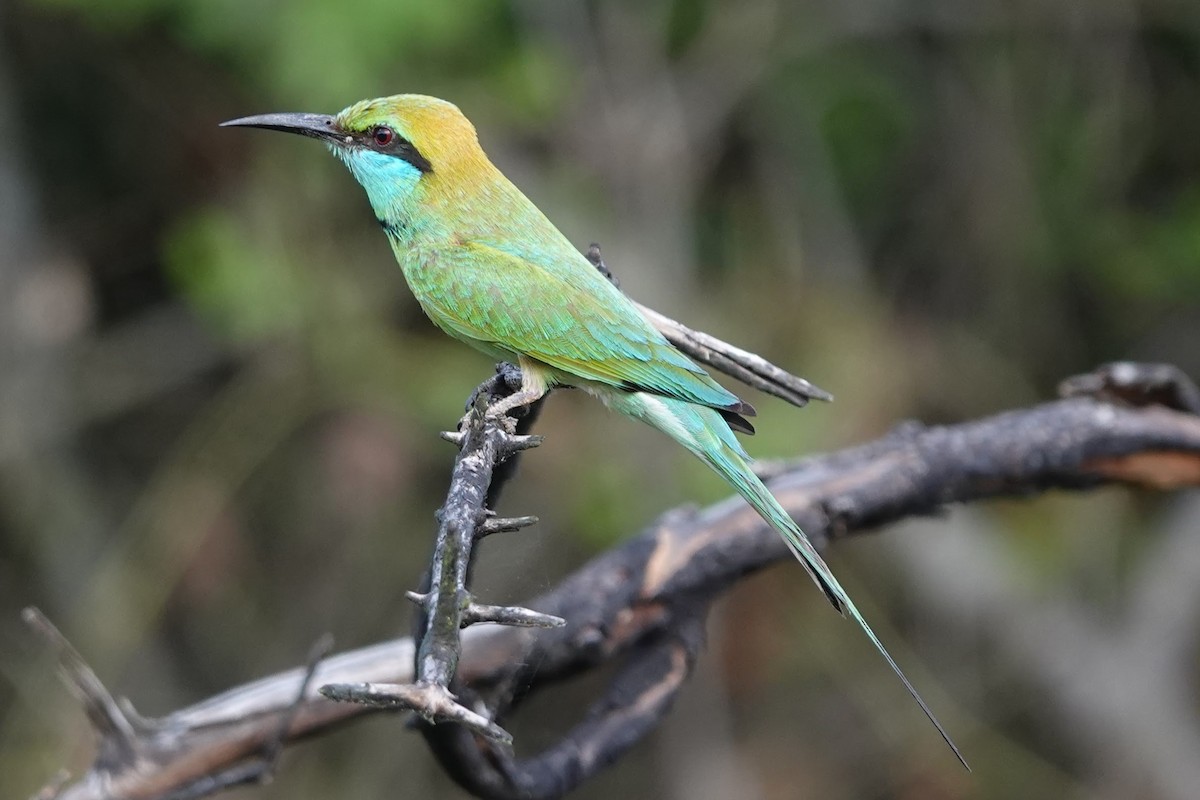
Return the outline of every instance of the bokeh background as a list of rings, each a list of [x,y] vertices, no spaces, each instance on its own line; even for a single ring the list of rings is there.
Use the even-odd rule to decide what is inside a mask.
[[[627,291],[649,305],[766,355],[835,393],[838,401],[801,410],[758,396],[760,434],[746,444],[760,458],[834,449],[876,437],[906,419],[954,422],[1050,398],[1059,379],[1113,358],[1170,361],[1200,376],[1200,5],[1182,0],[780,0],[641,2],[354,0],[8,0],[0,5],[0,797],[25,797],[64,765],[79,771],[92,755],[86,722],[19,621],[19,608],[35,603],[60,625],[108,683],[152,716],[297,662],[323,631],[347,649],[407,631],[411,614],[401,594],[419,580],[453,450],[438,439],[491,364],[433,330],[410,297],[358,186],[317,144],[294,137],[215,127],[235,115],[285,110],[332,112],[360,98],[411,90],[451,98],[475,121],[489,154],[581,248],[597,240]],[[858,631],[835,616],[796,565],[775,568],[738,586],[710,620],[710,652],[667,724],[577,797],[748,798],[1192,798],[1200,795],[1200,726],[1196,698],[1200,498],[1106,491],[983,504],[837,545],[832,564],[963,748],[976,772],[964,775]],[[541,425],[548,444],[528,457],[501,510],[540,515],[536,529],[485,543],[478,585],[488,602],[521,601],[674,505],[723,497],[721,484],[669,442],[569,392],[553,396]],[[381,717],[289,750],[274,785],[237,792],[253,798],[459,797],[413,734]],[[515,728],[526,751],[554,737],[582,707],[561,699],[534,704]]]

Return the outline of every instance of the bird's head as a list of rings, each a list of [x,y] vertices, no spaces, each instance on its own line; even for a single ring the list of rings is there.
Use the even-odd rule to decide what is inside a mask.
[[[373,206],[379,216],[410,200],[419,186],[436,176],[440,179],[452,177],[485,161],[474,128],[453,103],[422,95],[397,95],[358,102],[332,116],[306,113],[276,113],[242,118],[224,122],[222,126],[254,127],[303,135],[324,141],[338,158],[343,161],[366,190]]]

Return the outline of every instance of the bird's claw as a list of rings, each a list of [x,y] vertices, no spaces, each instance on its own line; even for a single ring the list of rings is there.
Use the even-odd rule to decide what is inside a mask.
[[[486,423],[494,424],[506,433],[510,435],[516,435],[517,420],[503,410],[489,408],[485,412],[484,418]]]
[[[511,435],[516,435],[517,420],[510,414],[509,409],[492,407],[487,408],[482,411],[484,424],[494,426]],[[476,415],[481,412],[477,409],[473,408],[461,417],[457,424],[456,431],[465,432],[474,424]]]

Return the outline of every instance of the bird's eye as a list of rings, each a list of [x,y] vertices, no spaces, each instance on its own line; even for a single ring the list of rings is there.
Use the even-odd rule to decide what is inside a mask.
[[[389,127],[384,125],[380,125],[373,128],[371,135],[375,144],[380,147],[387,147],[395,141],[396,137],[395,131]]]

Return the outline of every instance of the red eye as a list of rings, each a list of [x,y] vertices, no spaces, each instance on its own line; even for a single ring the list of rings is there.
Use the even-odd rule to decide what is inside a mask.
[[[382,125],[378,125],[372,131],[372,137],[375,144],[380,147],[386,147],[394,142],[396,134],[392,128]]]

